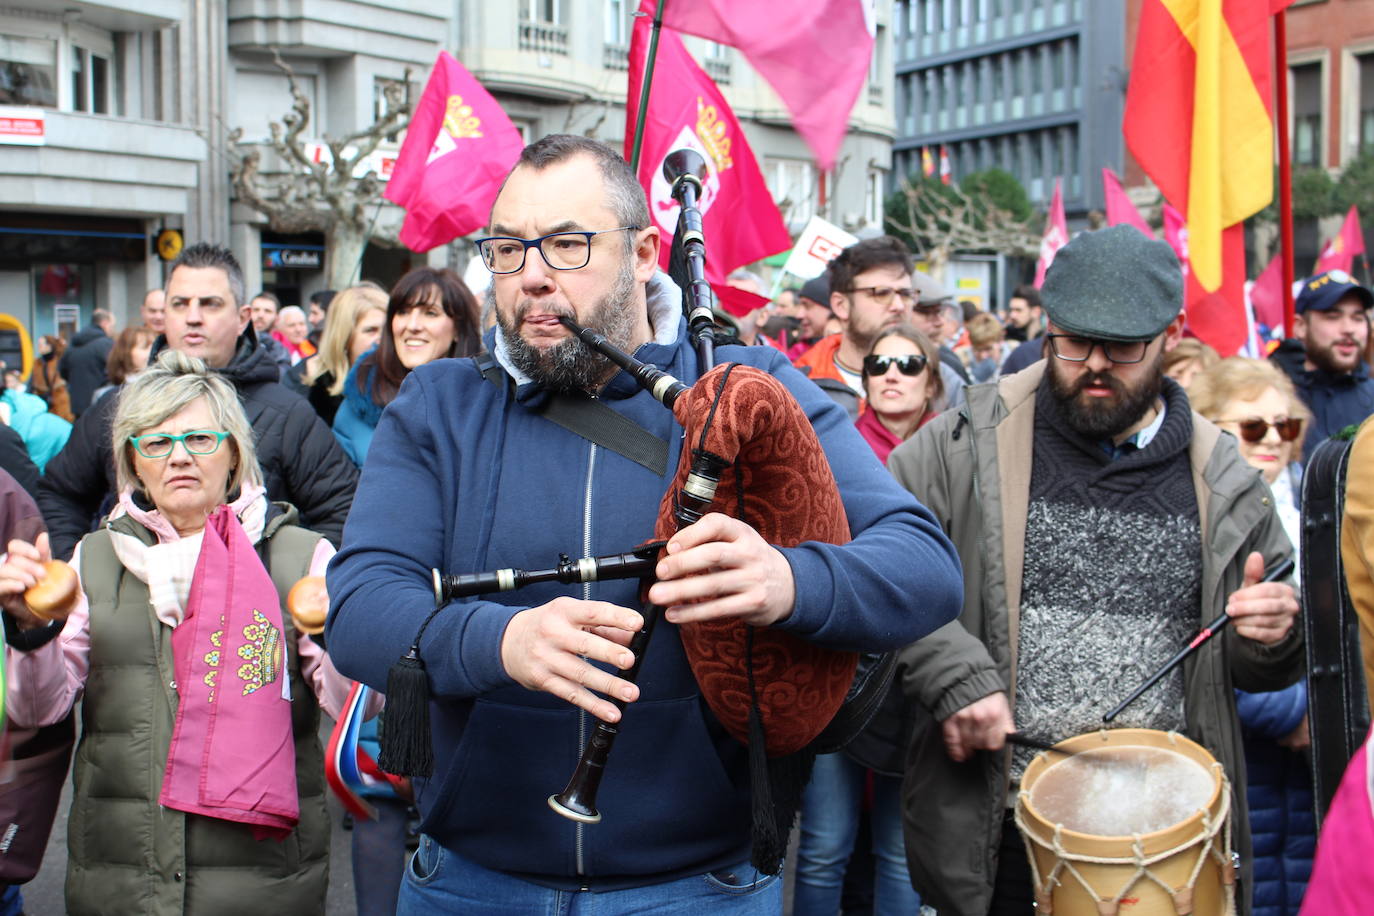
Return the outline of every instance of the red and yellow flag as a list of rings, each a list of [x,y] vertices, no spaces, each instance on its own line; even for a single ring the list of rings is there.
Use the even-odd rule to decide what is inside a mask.
[[[1223,231],[1266,206],[1272,200],[1274,133],[1271,111],[1270,15],[1292,0],[1143,0],[1124,119],[1124,134],[1132,153],[1169,201],[1186,215],[1192,272],[1204,291],[1216,291],[1223,283]]]

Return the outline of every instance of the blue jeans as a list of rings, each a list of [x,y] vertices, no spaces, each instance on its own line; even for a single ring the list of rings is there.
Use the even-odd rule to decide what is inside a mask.
[[[357,912],[361,914],[394,914],[407,857],[406,841],[409,822],[409,804],[400,797],[369,797],[378,812],[377,820],[355,819],[351,840],[352,864]]]
[[[712,873],[623,890],[601,892],[553,890],[476,864],[443,847],[428,836],[422,836],[417,850],[407,865],[396,916],[430,916],[437,913],[460,913],[466,916],[670,916],[674,914],[739,914],[743,916],[779,916],[782,912],[782,883],[779,877],[762,875],[746,862]]]
[[[839,911],[846,869],[856,841],[867,769],[840,753],[818,756],[803,797],[793,910],[794,916],[835,916]],[[871,813],[872,839],[876,868],[873,916],[907,916],[919,912],[920,898],[910,883],[905,854],[900,803],[901,779],[875,774],[873,808]]]
[[[20,885],[6,885],[0,884],[0,888],[4,888],[0,894],[0,916],[23,916],[23,900]]]

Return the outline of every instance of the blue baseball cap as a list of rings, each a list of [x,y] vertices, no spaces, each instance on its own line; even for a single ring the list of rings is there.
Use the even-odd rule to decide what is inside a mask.
[[[1347,272],[1338,269],[1328,271],[1312,276],[1305,281],[1295,303],[1295,314],[1302,314],[1308,311],[1328,311],[1348,297],[1355,297],[1364,309],[1368,309],[1374,306],[1374,293],[1365,287],[1356,283]]]

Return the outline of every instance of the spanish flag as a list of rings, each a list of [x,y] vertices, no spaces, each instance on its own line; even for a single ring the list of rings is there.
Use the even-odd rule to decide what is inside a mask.
[[[1271,110],[1270,17],[1292,0],[1143,0],[1124,118],[1124,134],[1130,150],[1170,202],[1187,216],[1191,276],[1204,294],[1245,281],[1226,275],[1239,264],[1243,275],[1243,254],[1228,250],[1240,244],[1240,230],[1226,231],[1269,204],[1273,194],[1274,128]]]

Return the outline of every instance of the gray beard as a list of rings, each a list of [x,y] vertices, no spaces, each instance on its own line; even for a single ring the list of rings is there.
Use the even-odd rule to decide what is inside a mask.
[[[520,337],[518,328],[530,306],[522,304],[509,321],[496,309],[498,329],[503,338],[510,361],[519,371],[544,387],[556,391],[594,391],[612,375],[617,368],[606,357],[591,350],[576,337],[571,337],[551,347],[541,348],[533,346]],[[626,260],[617,275],[614,285],[582,319],[582,325],[600,333],[621,350],[630,352],[634,323],[631,309],[635,285],[633,268]],[[489,289],[488,297],[495,296]]]

